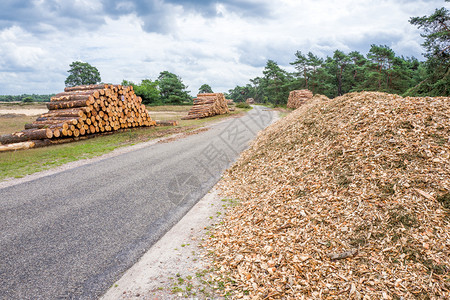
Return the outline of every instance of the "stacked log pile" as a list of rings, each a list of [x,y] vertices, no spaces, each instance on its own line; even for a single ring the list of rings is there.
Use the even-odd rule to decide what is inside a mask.
[[[235,106],[235,101],[234,103],[233,99],[226,99],[229,110],[230,111],[235,111],[236,107]]]
[[[247,98],[246,101],[247,104],[254,104],[255,102],[256,101],[252,98]]]
[[[312,98],[313,96],[312,92],[306,89],[302,90],[295,90],[290,92],[289,95],[287,105],[288,108],[296,109],[300,107],[302,105],[308,100]]]
[[[156,126],[178,126],[179,124],[177,120],[156,120],[155,123],[156,121]]]
[[[226,99],[222,93],[205,93],[201,94],[198,94],[196,99],[195,97],[193,106],[189,111],[187,116],[181,119],[195,119],[208,117],[216,115],[224,114],[229,113],[229,110]]]
[[[153,126],[157,123],[151,119],[145,107],[142,103],[142,99],[134,94],[133,88],[129,86],[99,84],[70,87],[66,87],[64,92],[55,95],[47,105],[48,112],[40,116],[33,122],[25,125],[25,130],[0,136],[0,143],[7,146],[0,149],[10,150],[30,148],[71,141],[75,138],[95,134],[111,132],[121,129],[143,126]],[[26,146],[12,144],[21,143]]]

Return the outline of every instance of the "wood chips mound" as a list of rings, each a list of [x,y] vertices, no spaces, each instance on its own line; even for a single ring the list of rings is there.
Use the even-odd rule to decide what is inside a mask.
[[[249,149],[242,154],[238,162],[227,171],[220,185],[224,196],[240,200],[239,204],[229,210],[206,247],[214,253],[218,275],[225,283],[224,293],[228,292],[237,298],[273,299],[450,299],[450,98],[407,98],[383,93],[363,92],[349,94],[327,101],[314,99],[260,133]]]

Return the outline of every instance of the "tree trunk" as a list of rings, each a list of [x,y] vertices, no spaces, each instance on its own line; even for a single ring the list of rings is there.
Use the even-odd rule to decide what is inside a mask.
[[[41,115],[40,118],[59,117],[73,117],[71,118],[83,117],[84,114],[85,116],[85,113],[90,111],[90,109],[86,107],[82,107],[80,108],[73,108],[56,110],[50,111],[47,113]]]
[[[53,137],[53,133],[51,129],[47,128],[43,129],[33,129],[25,130],[23,131],[10,134],[7,134],[0,136],[0,143],[4,144],[8,144],[22,142],[30,140],[43,139],[49,138],[47,139],[49,139]]]
[[[95,100],[92,98],[92,102],[90,98],[92,96],[89,96],[85,99],[68,101],[58,101],[47,103],[47,108],[50,110],[65,109],[69,108],[84,107],[94,103]]]
[[[66,92],[75,91],[82,91],[96,89],[103,89],[108,88],[108,84],[95,84],[91,85],[83,85],[71,87],[67,87],[63,90]]]
[[[156,120],[156,126],[176,126],[178,125],[178,121],[174,120]]]
[[[51,128],[49,129],[57,128],[61,128],[65,127],[66,129],[70,126],[66,123],[41,123],[37,124],[31,123],[27,123],[29,124],[25,124],[25,129],[34,129]]]

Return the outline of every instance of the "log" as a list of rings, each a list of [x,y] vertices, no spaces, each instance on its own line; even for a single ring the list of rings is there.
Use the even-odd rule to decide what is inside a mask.
[[[51,124],[66,123],[70,125],[77,125],[78,121],[78,119],[76,118],[42,118],[43,120],[39,120],[40,118],[37,119],[37,120],[32,123],[33,124]]]
[[[0,145],[0,152],[11,151],[28,149],[33,148],[35,145],[36,144],[32,141],[25,141],[27,142],[22,142],[9,144],[5,145]]]
[[[59,93],[52,97],[50,101],[67,101],[78,100],[82,100],[87,96],[92,96],[96,98],[100,97],[100,93],[104,90],[100,89],[92,89],[94,90],[79,91],[65,92]]]
[[[25,129],[34,129],[51,128],[49,129],[57,128],[61,128],[65,126],[68,128],[68,124],[66,123],[53,123],[48,124],[44,123],[36,124],[32,123],[28,123],[26,124],[25,125]]]
[[[65,109],[69,108],[84,107],[94,103],[94,101],[95,101],[93,97],[89,98],[89,97],[86,99],[67,101],[51,102],[47,104],[47,108],[50,110]]]
[[[51,129],[47,128],[42,128],[44,129],[35,129],[23,130],[23,131],[10,134],[7,134],[0,136],[0,143],[3,144],[8,144],[22,142],[30,140],[44,139],[47,138],[49,139],[53,137],[53,134]]]
[[[156,126],[176,126],[178,125],[178,121],[174,120],[156,120]]]
[[[71,87],[67,87],[63,90],[66,92],[75,91],[82,91],[96,89],[103,89],[108,88],[108,84],[95,84],[91,85],[82,85]]]
[[[50,111],[47,113],[43,114],[40,116],[41,118],[50,117],[82,117],[87,112],[90,110],[86,107],[79,107],[77,108],[60,109],[56,110]]]
[[[32,123],[45,122],[53,122],[57,121],[61,122],[65,121],[70,122],[75,122],[76,125],[77,121],[78,123],[79,117],[39,117]]]

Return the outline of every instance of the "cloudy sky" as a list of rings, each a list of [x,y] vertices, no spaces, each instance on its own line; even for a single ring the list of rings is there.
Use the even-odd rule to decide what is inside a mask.
[[[294,54],[298,49],[304,53],[310,51],[321,56],[331,55],[336,48],[346,52],[357,50],[366,55],[371,44],[388,45],[399,55],[414,56],[423,61],[420,31],[408,23],[409,17],[428,15],[436,8],[450,5],[442,0],[209,0],[35,0],[1,0],[0,21],[0,95],[31,93],[42,94],[62,92],[70,63],[77,60],[87,62],[99,69],[103,82],[118,83],[125,79],[139,83],[143,79],[156,79],[161,71],[167,70],[180,76],[194,96],[203,83],[209,84],[215,92],[225,92],[237,85],[245,85],[249,79],[260,76],[267,60],[271,59],[287,70],[291,70],[290,62],[294,61]]]

